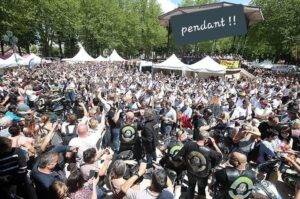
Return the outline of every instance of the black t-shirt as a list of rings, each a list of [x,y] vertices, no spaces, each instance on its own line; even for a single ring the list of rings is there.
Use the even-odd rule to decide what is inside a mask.
[[[207,177],[210,173],[211,169],[216,166],[221,162],[222,158],[222,154],[219,153],[213,150],[208,147],[198,145],[195,141],[191,141],[186,143],[183,147],[177,154],[175,157],[175,160],[180,158],[178,157],[182,157],[187,166],[187,171],[198,177]]]
[[[255,182],[256,182],[256,176],[255,172],[251,170],[247,170],[241,171],[235,168],[229,167],[227,167],[215,173],[216,183],[219,188],[220,192],[218,195],[218,198],[223,199],[227,199],[242,198],[246,199],[247,198],[251,195],[251,191]]]
[[[194,133],[193,138],[194,140],[198,140],[199,133],[200,133],[199,129],[200,127],[208,125],[207,121],[202,117],[196,116],[193,117]]]
[[[116,109],[112,107],[111,107],[107,115],[108,119],[108,122],[111,128],[121,128],[121,117],[119,117],[118,121],[115,123],[113,120],[114,114],[115,116]]]
[[[149,153],[155,151],[155,147],[157,146],[158,142],[158,137],[155,127],[156,123],[153,121],[146,121],[143,127],[141,134],[141,139],[145,149],[146,153]]]

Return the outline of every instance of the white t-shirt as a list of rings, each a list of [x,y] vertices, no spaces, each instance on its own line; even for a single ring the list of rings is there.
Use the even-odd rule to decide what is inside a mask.
[[[72,134],[74,131],[75,125],[69,125],[69,123],[67,122],[63,122],[62,125],[61,129],[61,133],[66,134],[67,132],[66,133],[66,128],[68,128],[69,132],[69,134]],[[75,133],[77,133],[76,131]]]
[[[34,94],[37,92],[30,90],[26,90],[25,93],[28,97],[29,99],[29,101],[33,102],[37,100],[38,97]]]
[[[126,193],[126,197],[129,199],[141,199],[139,198],[148,199],[173,199],[174,197],[174,196],[171,190],[167,189],[165,189],[158,195],[160,196],[154,195],[151,191],[150,193],[149,188],[143,189],[145,190],[136,191],[131,188],[129,188]]]
[[[88,136],[83,138],[81,137],[76,137],[71,139],[69,143],[69,146],[72,146],[79,147],[77,154],[77,156],[79,159],[79,161],[81,161],[83,157],[83,152],[88,149],[91,148],[95,148],[98,152],[96,145],[101,136],[100,132],[98,133],[91,134]]]
[[[235,109],[231,117],[231,119],[236,119],[241,117],[245,117],[245,119],[251,119],[252,111],[251,112],[251,108],[250,106],[246,109],[242,108],[244,107],[239,107],[235,108]]]
[[[269,104],[263,109],[260,104],[255,108],[255,109],[254,113],[255,111],[255,116],[260,115],[268,115],[272,112],[272,108],[270,104]]]

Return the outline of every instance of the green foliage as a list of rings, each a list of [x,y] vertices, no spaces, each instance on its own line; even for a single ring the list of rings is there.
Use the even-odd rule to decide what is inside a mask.
[[[37,46],[36,45],[32,45],[30,48],[30,52],[33,53],[35,53],[36,55],[37,51]]]
[[[300,28],[300,0],[283,0],[279,1],[275,0],[253,0],[251,4],[261,7],[265,20],[261,22],[255,26],[251,27],[249,34],[249,40],[247,45],[246,56],[250,58],[257,56],[261,57],[262,59],[267,58],[275,58],[275,60],[284,59],[290,61],[292,56],[292,50],[296,43],[295,37],[296,38],[299,36]]]
[[[44,56],[57,56],[57,49],[53,50],[54,43],[59,45],[58,51],[58,55],[62,57],[66,56],[71,58],[77,51],[77,43],[81,42],[86,49],[92,56],[96,57],[106,49],[116,49],[122,54],[127,56],[132,55],[138,55],[142,53],[149,55],[151,51],[166,44],[166,30],[160,26],[158,17],[161,13],[160,7],[156,0],[52,0],[20,0],[16,1],[10,0],[4,0],[0,2],[0,31],[1,39],[7,30],[11,30],[16,37],[19,38],[19,45],[29,50],[31,44],[38,44]]]
[[[200,5],[214,3],[219,1],[217,0],[183,0],[183,2],[179,5],[183,6],[187,6]]]
[[[95,58],[105,50],[117,49],[120,54],[127,57],[145,54],[147,58],[153,50],[159,54],[164,54],[167,50],[167,30],[159,24],[159,17],[162,13],[159,5],[156,0],[34,0],[0,0],[0,31],[1,45],[11,43],[6,41],[5,36],[8,29],[18,40],[17,45],[28,52],[33,44],[38,45],[43,56],[73,57],[78,50],[78,42],[81,42],[86,49]],[[261,7],[265,20],[250,28],[247,36],[222,38],[214,41],[206,41],[184,46],[175,46],[171,35],[169,51],[181,54],[188,52],[217,53],[243,53],[246,58],[251,59],[259,58],[263,59],[270,58],[292,60],[295,55],[296,44],[300,45],[300,22],[300,0],[252,0],[251,4]],[[188,6],[219,2],[218,0],[184,0],[180,6]],[[52,49],[58,45],[58,49]]]

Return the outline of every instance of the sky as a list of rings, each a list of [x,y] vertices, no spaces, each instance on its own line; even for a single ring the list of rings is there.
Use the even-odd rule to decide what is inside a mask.
[[[163,11],[166,12],[170,11],[174,9],[178,6],[178,4],[182,2],[182,0],[158,0],[158,1],[161,6]],[[238,4],[242,4],[246,5],[251,1],[249,0],[224,0],[225,2],[229,2]]]

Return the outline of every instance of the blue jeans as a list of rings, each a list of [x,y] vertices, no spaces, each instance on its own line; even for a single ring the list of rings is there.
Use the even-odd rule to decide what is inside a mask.
[[[75,102],[76,98],[76,93],[74,91],[70,91],[69,93],[68,91],[68,96],[71,101],[74,102]]]
[[[105,130],[105,134],[104,134],[102,143],[101,148],[103,149],[110,146],[111,140],[111,130],[112,129],[108,128]]]
[[[115,152],[119,151],[120,143],[120,128],[113,128],[111,129],[112,141],[112,148]]]
[[[172,125],[168,124],[164,124],[163,129],[164,139],[164,143],[167,144],[170,140],[171,137],[170,134],[172,130]]]
[[[97,199],[99,199],[103,197],[103,192],[99,187],[98,185],[96,189],[97,195]],[[90,184],[88,186],[91,191],[93,191],[93,186],[94,185]]]
[[[156,153],[155,149],[153,149],[155,150],[150,153],[146,153],[147,167],[147,168],[151,168],[154,160],[155,162],[156,160]]]

